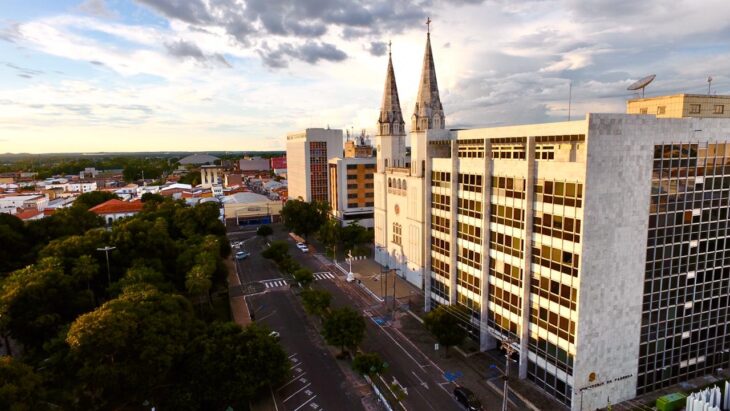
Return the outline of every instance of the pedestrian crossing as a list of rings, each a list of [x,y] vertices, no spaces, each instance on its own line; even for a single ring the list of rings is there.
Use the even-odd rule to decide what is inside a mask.
[[[314,274],[314,279],[317,280],[335,279],[335,275],[329,272],[320,272]]]
[[[276,279],[274,280],[270,280],[263,282],[266,288],[274,288],[286,286],[287,284],[286,280],[280,279]]]

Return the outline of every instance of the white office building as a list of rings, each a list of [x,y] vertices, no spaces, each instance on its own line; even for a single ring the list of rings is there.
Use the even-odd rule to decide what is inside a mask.
[[[465,325],[484,350],[506,340],[518,351],[516,374],[529,380],[573,410],[592,410],[715,371],[730,362],[730,337],[725,329],[730,321],[727,310],[730,288],[730,248],[728,244],[730,181],[730,119],[701,117],[698,113],[723,111],[717,107],[691,107],[693,117],[659,118],[651,114],[589,114],[577,121],[448,131],[445,127],[446,118],[439,99],[430,36],[427,40],[420,85],[410,129],[411,156],[406,158],[404,125],[390,58],[376,140],[377,170],[375,177],[375,232],[376,260],[425,291],[427,310],[439,305],[463,307]]]

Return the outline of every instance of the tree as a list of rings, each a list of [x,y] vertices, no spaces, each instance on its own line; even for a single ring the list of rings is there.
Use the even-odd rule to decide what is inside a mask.
[[[460,344],[466,336],[466,330],[461,326],[460,321],[457,315],[467,317],[469,316],[464,310],[458,307],[451,307],[447,310],[446,306],[440,306],[426,314],[424,321],[425,326],[437,340],[440,345],[444,346],[448,355],[448,347]],[[463,311],[460,315],[448,310]]]
[[[328,252],[336,247],[340,242],[342,238],[342,228],[340,222],[334,218],[330,218],[322,225],[317,233],[318,238],[326,248]]]
[[[294,280],[301,284],[302,286],[306,287],[313,282],[314,278],[312,271],[306,268],[300,268],[293,272]]]
[[[38,409],[44,409],[47,407],[41,407],[42,401],[45,395],[41,377],[33,371],[31,367],[10,356],[0,356],[0,409],[11,411],[30,411]]]
[[[0,315],[2,319],[3,332],[7,332],[28,351],[40,350],[45,343],[58,334],[62,327],[72,321],[80,314],[93,309],[93,297],[86,287],[86,282],[80,281],[73,276],[65,274],[60,260],[56,258],[46,258],[36,264],[14,272],[3,280],[0,286]]]
[[[159,194],[147,192],[143,194],[140,200],[142,203],[153,202],[161,203],[165,201],[165,197]]]
[[[361,226],[355,221],[342,228],[341,233],[341,241],[344,248],[355,251],[364,244],[372,243],[373,239],[373,232]]]
[[[267,249],[262,252],[262,257],[273,260],[276,262],[283,260],[284,258],[288,256],[288,245],[286,241],[280,240],[272,241],[270,245]]]
[[[281,272],[287,275],[291,275],[293,276],[295,272],[301,268],[301,265],[289,255],[287,254],[283,259],[278,262],[278,266]]]
[[[33,246],[32,241],[23,221],[12,215],[5,213],[0,213],[0,274],[9,272],[24,267],[33,261],[34,257],[32,252]]]
[[[92,191],[79,195],[73,203],[73,207],[79,207],[85,210],[87,210],[105,202],[112,199],[120,199],[117,195],[113,193],[104,191]]]
[[[324,290],[310,289],[306,289],[301,292],[302,301],[305,311],[311,315],[315,315],[321,318],[325,316],[330,306],[332,295],[328,292]]]
[[[116,409],[149,400],[154,402],[172,377],[173,365],[186,349],[186,344],[197,324],[189,302],[181,296],[165,294],[150,286],[122,293],[117,299],[110,300],[92,312],[79,316],[71,325],[64,339],[70,348],[69,359],[75,368],[77,409]]]
[[[308,238],[309,234],[316,232],[327,220],[329,205],[325,202],[317,202],[307,203],[300,200],[290,200],[285,204],[280,213],[286,227],[298,234],[304,236],[305,240]]]
[[[273,234],[273,229],[268,225],[263,225],[259,226],[256,232],[257,235],[265,238]]]
[[[341,347],[342,354],[345,354],[345,348],[352,348],[358,345],[362,340],[364,336],[366,326],[364,318],[356,311],[349,307],[342,307],[331,311],[324,321],[322,333],[325,339],[328,344]]]
[[[359,353],[355,355],[352,364],[352,368],[362,375],[369,375],[371,376],[382,372],[385,368],[385,364],[380,358],[377,353]]]
[[[269,330],[255,324],[242,328],[235,323],[212,323],[204,333],[194,338],[186,352],[179,362],[180,370],[173,392],[165,396],[164,402],[159,404],[161,409],[191,409],[222,410],[229,406],[238,409],[247,409],[249,402],[262,392],[268,393],[269,387],[276,387],[285,382],[290,373],[290,364],[286,353],[280,345],[268,336]],[[179,398],[183,399],[182,403],[175,403]]]

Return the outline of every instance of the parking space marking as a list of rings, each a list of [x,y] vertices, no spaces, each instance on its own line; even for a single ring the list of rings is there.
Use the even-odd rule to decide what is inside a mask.
[[[293,411],[297,411],[313,400],[313,399],[317,397],[316,395],[310,398],[305,402]]]
[[[292,379],[283,385],[278,388],[277,389],[278,392],[280,390],[292,383],[300,379],[306,372],[302,372],[302,373]],[[303,383],[306,382],[306,379],[304,379]]]
[[[298,394],[299,393],[310,386],[311,384],[310,382],[303,387],[298,390],[282,401],[282,402],[286,402],[287,401]]]

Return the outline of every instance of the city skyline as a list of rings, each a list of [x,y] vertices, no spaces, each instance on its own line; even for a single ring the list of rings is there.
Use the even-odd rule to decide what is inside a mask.
[[[197,1],[144,0],[134,1],[91,0],[48,2],[34,1],[0,5],[0,52],[0,99],[5,109],[0,114],[0,152],[68,152],[177,150],[284,150],[281,135],[306,127],[365,128],[373,135],[386,63],[387,41],[392,41],[395,72],[400,81],[403,115],[410,119],[415,98],[427,17],[431,16],[434,54],[439,61],[438,76],[449,128],[532,123],[567,119],[568,83],[573,82],[572,118],[579,118],[586,112],[624,112],[630,82],[653,72],[659,76],[646,95],[707,92],[706,76],[713,75],[713,92],[728,93],[730,80],[721,74],[730,68],[727,39],[730,11],[719,1],[704,1],[702,8],[688,1],[665,7],[662,3],[545,1],[511,2],[446,1],[434,2],[361,2],[357,1],[247,2],[245,7],[221,0],[213,10]]]

